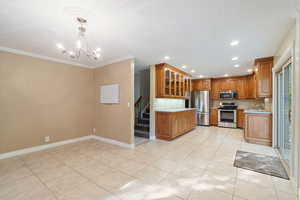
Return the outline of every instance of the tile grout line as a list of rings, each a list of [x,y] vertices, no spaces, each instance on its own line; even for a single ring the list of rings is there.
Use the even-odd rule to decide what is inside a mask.
[[[67,165],[62,161],[60,161],[60,160],[56,158],[51,155],[50,156],[52,157],[57,161],[62,163],[68,167],[70,168],[81,177],[85,178],[86,179],[90,182],[96,185],[96,187],[97,187],[104,190],[104,191],[108,192],[108,193],[113,195],[112,192],[107,190],[107,189],[100,186],[95,182],[89,178],[85,176],[76,169],[71,166]],[[91,159],[93,159],[92,157],[85,155],[86,156]]]
[[[117,196],[111,191],[106,188],[103,187],[88,177],[85,176],[80,172],[76,169],[71,166],[65,165],[68,166],[70,168],[76,173],[80,176],[86,179],[91,183],[96,184],[94,185],[100,189],[104,189],[103,190],[112,195],[115,197]],[[123,172],[115,168],[110,166],[103,163],[103,165],[104,165],[109,168],[109,167],[113,168],[113,170],[131,177],[132,178],[137,179],[137,178]],[[87,154],[88,155],[84,155],[90,159],[94,160],[94,158]],[[53,157],[55,159],[60,162],[61,162],[61,161]],[[115,154],[118,156],[120,155]],[[61,163],[65,164],[64,162]],[[130,160],[132,160],[131,158]]]
[[[53,192],[40,178],[37,174],[33,172],[33,171],[28,165],[22,158],[20,158],[24,163],[24,164],[29,171],[31,171],[31,172],[33,175],[34,176],[42,183],[45,187],[53,196],[56,200],[58,200],[58,198]]]

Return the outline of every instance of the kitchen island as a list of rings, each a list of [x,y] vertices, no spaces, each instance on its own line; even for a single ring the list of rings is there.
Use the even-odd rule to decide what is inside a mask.
[[[196,109],[190,108],[183,108],[179,109],[171,109],[157,110],[155,115],[156,138],[164,140],[171,140],[188,132],[195,128],[196,128]]]

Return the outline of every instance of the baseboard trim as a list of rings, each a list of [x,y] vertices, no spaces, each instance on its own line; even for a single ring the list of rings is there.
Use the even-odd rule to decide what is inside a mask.
[[[106,138],[99,136],[94,135],[92,136],[91,137],[97,140],[111,144],[120,146],[121,147],[133,149],[135,148],[135,145],[133,144],[129,144],[121,142],[111,139]]]
[[[43,150],[59,146],[67,144],[73,143],[90,139],[92,139],[92,136],[85,136],[77,138],[61,141],[48,144],[42,145],[37,146],[23,149],[6,153],[0,154],[0,160],[3,159],[9,158],[26,154]]]
[[[149,139],[152,140],[156,140],[156,136],[154,135],[150,135]]]
[[[34,152],[36,152],[48,149],[59,146],[72,143],[78,142],[90,139],[94,139],[107,143],[115,145],[126,148],[134,149],[136,145],[132,144],[128,144],[124,143],[111,139],[106,138],[99,136],[91,135],[89,136],[85,136],[77,138],[61,141],[48,144],[42,145],[37,146],[23,149],[6,153],[0,154],[0,160],[3,159],[9,158],[26,154]]]

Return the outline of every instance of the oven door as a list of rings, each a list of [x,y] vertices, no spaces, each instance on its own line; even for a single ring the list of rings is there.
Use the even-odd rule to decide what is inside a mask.
[[[219,109],[218,112],[218,126],[224,127],[228,127],[235,128],[236,126],[237,117],[236,116],[236,110],[227,110]]]

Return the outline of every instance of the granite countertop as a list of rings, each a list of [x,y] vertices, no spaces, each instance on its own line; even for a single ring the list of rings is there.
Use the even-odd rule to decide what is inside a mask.
[[[154,112],[179,112],[192,110],[196,110],[196,108],[178,108],[174,109],[165,109],[157,110]]]
[[[255,114],[270,114],[273,112],[259,109],[248,109],[243,111],[245,112],[243,113],[247,113],[252,114],[250,113]]]

